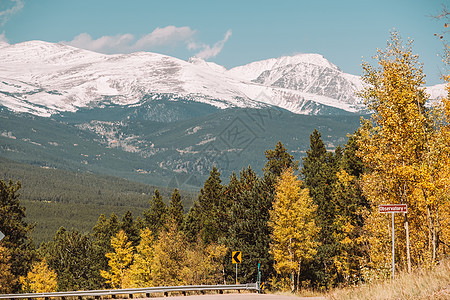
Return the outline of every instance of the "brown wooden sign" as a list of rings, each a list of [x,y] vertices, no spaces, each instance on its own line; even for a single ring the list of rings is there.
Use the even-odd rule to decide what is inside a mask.
[[[407,204],[388,204],[386,205],[379,205],[379,213],[407,213]]]

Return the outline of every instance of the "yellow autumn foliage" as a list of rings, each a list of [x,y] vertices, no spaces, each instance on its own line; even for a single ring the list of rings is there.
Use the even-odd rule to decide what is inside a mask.
[[[57,275],[55,271],[49,268],[45,260],[45,259],[41,261],[33,264],[32,271],[28,272],[27,277],[20,277],[20,281],[24,290],[35,293],[54,292],[57,290]]]
[[[8,249],[6,247],[0,246],[0,293],[6,294],[12,292],[12,286],[15,284],[16,280],[13,275],[11,271],[11,267],[10,262],[11,256]]]
[[[299,276],[302,261],[311,259],[317,252],[318,243],[316,240],[316,236],[320,229],[315,225],[314,216],[317,208],[309,194],[309,189],[301,189],[301,182],[294,173],[292,169],[288,168],[281,175],[275,187],[275,200],[273,204],[273,208],[270,212],[270,218],[269,225],[273,230],[273,242],[270,246],[270,250],[274,257],[275,263],[274,267],[276,271],[284,276],[290,275],[293,280],[295,272]],[[294,290],[294,282],[292,279],[291,285]]]
[[[445,236],[442,224],[448,224],[449,215],[443,215],[448,209],[449,188],[448,184],[450,143],[448,131],[448,101],[443,99],[441,105],[430,111],[424,104],[429,98],[423,86],[425,82],[422,66],[418,61],[417,55],[412,54],[412,40],[405,45],[397,32],[393,32],[386,50],[379,50],[375,58],[379,66],[375,68],[363,62],[365,87],[360,94],[369,109],[373,111],[371,119],[364,121],[360,130],[361,135],[358,141],[359,155],[369,170],[362,178],[364,193],[372,205],[372,212],[368,217],[365,228],[367,233],[366,240],[369,244],[370,264],[375,268],[381,269],[386,266],[389,255],[387,250],[390,238],[389,216],[378,214],[378,204],[408,204],[407,216],[396,215],[396,252],[397,260],[403,267],[408,263],[405,226],[407,220],[409,226],[411,262],[417,265],[429,265],[435,262],[444,244],[437,239]]]
[[[111,238],[111,244],[115,252],[105,254],[108,259],[109,259],[108,264],[110,268],[110,271],[100,270],[101,276],[108,280],[106,282],[115,288],[123,288],[127,283],[127,274],[129,266],[133,259],[133,248],[124,231],[120,230],[116,235]]]
[[[151,264],[153,257],[153,246],[154,240],[152,232],[149,228],[141,229],[140,236],[141,239],[139,244],[136,248],[136,252],[133,257],[133,263],[127,271],[124,280],[124,287],[147,287],[151,285],[152,275],[152,271]]]

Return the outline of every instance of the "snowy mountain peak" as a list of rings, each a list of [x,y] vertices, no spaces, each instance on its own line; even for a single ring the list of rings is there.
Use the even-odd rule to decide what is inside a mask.
[[[361,86],[360,77],[344,73],[320,54],[300,54],[264,60],[227,70],[222,66],[195,57],[186,61],[165,55],[146,52],[110,55],[97,53],[62,44],[57,44],[38,41],[30,41],[22,43],[0,47],[0,105],[14,110],[46,116],[63,111],[75,111],[83,107],[100,107],[106,102],[118,105],[139,105],[146,101],[155,101],[162,98],[175,101],[181,99],[205,103],[220,108],[238,107],[245,108],[259,108],[271,106],[277,106],[299,114],[320,114],[322,109],[326,111],[337,111],[358,112],[365,108],[362,103],[354,94]]]
[[[77,63],[95,58],[97,59],[105,55],[98,53],[89,51],[62,44],[39,41],[28,41],[1,48],[0,56],[2,63],[9,64],[9,63],[14,64],[25,65],[31,68],[38,67],[36,68],[41,68],[43,64],[52,65],[62,65],[66,66],[71,63]]]
[[[323,67],[324,68],[329,68],[338,70],[339,69],[320,54],[306,54],[302,53],[291,56],[283,56],[278,58],[274,58],[253,62],[246,65],[233,68],[228,71],[228,74],[242,78],[253,80],[257,79],[261,74],[266,71],[290,66],[292,67],[299,64]]]
[[[281,67],[289,65],[303,64],[307,64],[319,66],[327,68],[338,69],[338,68],[327,60],[323,55],[311,53],[300,53],[293,56],[284,56],[277,59],[275,64],[273,68]]]
[[[216,72],[223,73],[227,70],[226,69],[225,67],[212,62],[208,62],[201,58],[195,57],[190,57],[188,61],[191,64],[203,67],[210,69]]]

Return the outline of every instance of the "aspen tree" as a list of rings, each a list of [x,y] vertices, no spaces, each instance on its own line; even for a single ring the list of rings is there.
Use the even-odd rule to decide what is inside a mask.
[[[134,255],[133,263],[127,273],[126,284],[129,287],[145,287],[151,285],[152,274],[152,270],[151,266],[153,258],[154,252],[153,245],[154,241],[152,231],[148,228],[144,228],[140,234],[140,243],[136,248],[136,252]]]
[[[436,255],[437,232],[436,228],[437,220],[441,206],[437,199],[444,200],[438,195],[442,190],[438,179],[449,164],[444,155],[449,143],[439,145],[437,129],[425,104],[429,97],[424,89],[425,77],[417,55],[412,54],[412,40],[404,45],[397,31],[393,33],[385,51],[379,49],[376,57],[379,67],[373,67],[367,63],[363,63],[365,87],[360,94],[369,109],[373,111],[372,118],[363,122],[358,141],[359,155],[369,170],[362,178],[364,192],[372,204],[373,210],[366,227],[372,242],[371,250],[372,262],[379,261],[374,267],[379,267],[383,264],[377,257],[381,256],[388,243],[389,233],[382,236],[383,242],[373,240],[377,229],[384,227],[377,224],[374,219],[379,219],[377,208],[378,204],[399,203],[408,204],[408,214],[399,222],[401,218],[397,217],[397,228],[406,228],[396,231],[398,260],[411,270],[411,263],[429,265],[434,262]],[[444,149],[436,151],[436,149],[443,145]]]
[[[302,262],[311,258],[317,253],[316,249],[318,245],[316,241],[316,236],[319,230],[315,223],[314,217],[317,206],[313,204],[308,189],[301,189],[301,182],[293,172],[292,168],[287,168],[281,175],[275,187],[276,194],[273,209],[270,213],[270,218],[269,225],[273,230],[271,249],[275,262],[275,269],[280,275],[291,275],[291,286],[292,290],[298,289]],[[297,271],[297,277],[294,276]]]
[[[33,264],[32,270],[28,273],[26,277],[19,277],[23,287],[28,288],[31,292],[38,293],[51,292],[55,292],[57,288],[57,275],[55,271],[49,268],[45,260],[41,261]]]
[[[133,247],[131,246],[132,242],[128,240],[126,235],[124,231],[120,230],[116,235],[111,238],[111,244],[114,250],[114,252],[107,253],[106,256],[109,259],[108,264],[110,268],[110,271],[100,270],[101,276],[108,280],[106,282],[115,288],[122,288],[126,274],[128,268],[132,261],[133,257]]]

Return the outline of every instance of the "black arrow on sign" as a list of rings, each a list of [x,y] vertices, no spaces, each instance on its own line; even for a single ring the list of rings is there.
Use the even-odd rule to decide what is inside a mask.
[[[233,256],[233,260],[237,263],[241,263],[240,259],[239,258],[239,257],[241,253],[242,252],[235,252]]]

